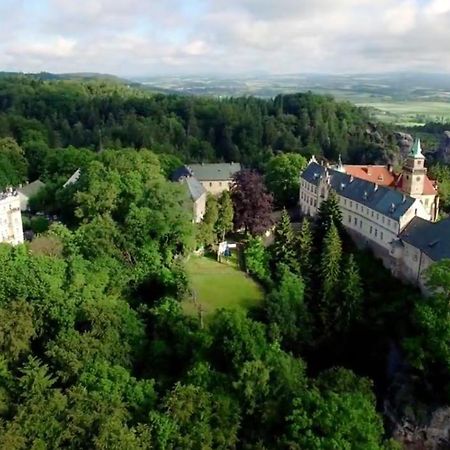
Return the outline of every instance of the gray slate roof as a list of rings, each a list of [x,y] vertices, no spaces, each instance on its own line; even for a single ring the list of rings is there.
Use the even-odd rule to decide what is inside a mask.
[[[416,216],[407,226],[400,235],[401,240],[419,249],[429,256],[432,260],[437,261],[446,258],[450,258],[450,218],[445,219],[435,223],[427,221]]]
[[[321,165],[313,162],[303,171],[301,177],[313,185],[318,186],[320,182],[326,175],[326,170],[329,173],[331,186],[339,195],[351,200],[355,201],[373,210],[398,221],[414,203],[415,199],[396,190],[382,186],[378,186],[371,182],[353,177],[349,175]]]
[[[200,181],[222,181],[231,180],[235,173],[239,172],[241,169],[241,163],[215,163],[213,164],[192,164],[186,167],[191,170],[192,174]]]
[[[45,187],[45,185],[42,181],[38,180],[36,180],[32,182],[23,186],[23,187],[17,189],[17,191],[21,193],[28,198],[29,198],[35,195],[38,191],[44,187]]]
[[[195,177],[186,177],[181,180],[182,183],[186,185],[189,192],[191,198],[194,202],[198,200],[202,195],[206,193],[205,189]]]

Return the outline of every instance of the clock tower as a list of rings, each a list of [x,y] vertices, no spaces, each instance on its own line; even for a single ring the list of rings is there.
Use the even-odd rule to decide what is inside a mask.
[[[425,162],[425,158],[422,152],[420,139],[417,139],[414,143],[408,155],[403,167],[402,174],[402,191],[413,197],[424,194],[424,186],[427,170],[424,166]]]

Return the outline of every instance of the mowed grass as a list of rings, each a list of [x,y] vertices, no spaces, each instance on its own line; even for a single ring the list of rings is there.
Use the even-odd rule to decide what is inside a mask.
[[[221,308],[246,310],[246,311],[261,304],[263,297],[263,293],[259,285],[244,273],[236,268],[230,263],[219,263],[207,257],[196,257],[192,256],[186,264],[186,268],[190,281],[191,288],[196,298],[196,305],[192,298],[188,298],[183,301],[183,308],[186,314],[193,315],[198,315],[199,305],[206,316]]]

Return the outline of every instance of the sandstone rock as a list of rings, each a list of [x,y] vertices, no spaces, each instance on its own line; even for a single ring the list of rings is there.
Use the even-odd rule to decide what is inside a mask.
[[[435,159],[441,162],[446,163],[450,163],[450,131],[445,131],[443,134],[439,147],[435,155]]]
[[[412,136],[410,134],[401,132],[395,132],[395,137],[397,141],[397,145],[399,146],[402,158],[405,158],[408,154],[413,144],[414,140]]]

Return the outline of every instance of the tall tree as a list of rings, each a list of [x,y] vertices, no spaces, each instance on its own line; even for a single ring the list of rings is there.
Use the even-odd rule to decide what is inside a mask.
[[[273,207],[273,200],[272,195],[268,193],[263,181],[262,176],[255,171],[251,170],[242,170],[235,175],[231,189],[231,196],[234,208],[234,224],[236,229],[244,228],[246,232],[248,232],[253,235],[258,235],[264,233],[272,224],[272,219],[271,215]]]
[[[341,226],[342,216],[341,210],[339,204],[339,200],[335,192],[331,189],[328,196],[326,200],[322,202],[319,208],[317,220],[319,232],[319,237],[324,237],[330,228],[333,223],[339,230]]]
[[[253,276],[259,281],[266,284],[270,279],[269,259],[269,255],[262,242],[260,237],[249,237],[245,243],[244,254],[245,267],[247,272]]]
[[[206,203],[206,207],[204,216],[203,221],[199,224],[199,228],[198,239],[201,243],[208,247],[209,247],[217,243],[217,236],[215,228],[219,217],[219,210],[218,201],[216,197],[212,195],[208,195]]]
[[[337,315],[338,328],[344,331],[348,329],[353,322],[361,318],[361,306],[363,294],[361,279],[358,267],[354,259],[353,254],[350,254],[344,263],[341,280],[341,298],[338,306]]]
[[[274,234],[274,242],[270,249],[272,256],[272,265],[276,266],[279,264],[285,264],[293,272],[299,273],[300,269],[297,259],[296,244],[294,233],[289,215],[285,209],[283,209],[280,219],[275,227]]]
[[[297,253],[301,271],[305,281],[311,276],[313,265],[312,259],[313,257],[313,235],[311,227],[311,222],[306,217],[302,219],[301,227],[299,233],[297,237]]]
[[[299,154],[293,153],[285,153],[273,157],[269,161],[266,168],[266,174],[265,179],[268,189],[273,195],[277,206],[294,206],[298,201],[300,175],[300,171],[306,167],[307,161],[305,157]]]
[[[324,325],[329,325],[334,314],[334,301],[338,292],[341,273],[342,245],[336,226],[332,222],[324,238],[320,264],[320,277],[322,285],[321,298],[321,312],[322,320]]]
[[[227,232],[233,231],[233,218],[234,216],[233,205],[229,191],[224,191],[221,195],[218,200],[218,216],[215,227],[219,238],[223,241]]]

